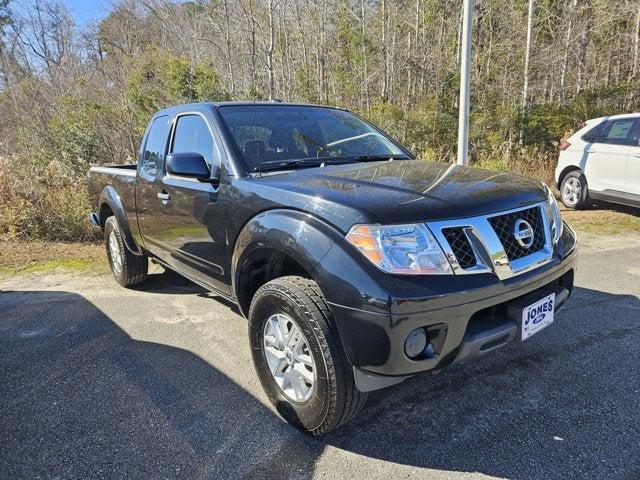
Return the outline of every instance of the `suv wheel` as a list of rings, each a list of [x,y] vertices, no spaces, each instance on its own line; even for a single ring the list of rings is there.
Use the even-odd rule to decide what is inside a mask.
[[[107,255],[112,273],[117,282],[122,286],[127,287],[140,283],[145,280],[148,272],[148,260],[146,255],[136,255],[129,251],[125,246],[121,230],[115,216],[111,216],[105,221],[104,237]]]
[[[566,174],[561,183],[560,190],[562,202],[567,207],[573,209],[582,209],[588,207],[588,192],[586,178],[581,171],[575,170]]]
[[[253,297],[249,313],[249,334],[254,364],[264,390],[280,414],[291,424],[314,435],[324,434],[349,421],[363,406],[366,396],[356,389],[351,366],[346,357],[330,312],[318,285],[311,280],[294,276],[275,279],[262,286]]]

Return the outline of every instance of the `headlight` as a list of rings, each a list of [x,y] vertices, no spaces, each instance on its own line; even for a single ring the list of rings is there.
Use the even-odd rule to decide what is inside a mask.
[[[356,225],[351,228],[346,237],[347,241],[357,248],[366,258],[383,271],[395,274],[417,275],[432,274],[451,274],[452,270],[439,244],[425,225],[421,224],[384,226],[372,225]]]
[[[561,217],[560,210],[557,202],[551,190],[547,186],[548,196],[548,211],[550,215],[550,219],[551,223],[550,227],[552,238],[554,245],[558,241],[563,231],[563,223]]]

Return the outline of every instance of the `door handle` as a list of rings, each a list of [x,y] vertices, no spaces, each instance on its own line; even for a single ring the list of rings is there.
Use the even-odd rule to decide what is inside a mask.
[[[640,152],[636,153],[634,153],[633,156],[639,158],[640,158]]]
[[[168,194],[165,190],[161,190],[163,191],[157,193],[157,197],[165,204],[171,199],[169,192]]]
[[[593,153],[597,150],[592,149],[588,149],[587,152],[588,153]]]

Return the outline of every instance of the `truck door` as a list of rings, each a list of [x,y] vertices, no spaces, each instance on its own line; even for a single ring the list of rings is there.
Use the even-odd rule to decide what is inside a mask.
[[[195,280],[215,288],[225,293],[230,293],[229,283],[225,260],[226,256],[226,237],[224,197],[225,185],[216,186],[193,179],[168,174],[164,166],[157,180],[157,191],[155,196],[160,201],[157,213],[157,224],[162,226],[155,231],[154,242],[164,250],[163,260],[178,271]],[[203,112],[179,113],[174,122],[168,149],[169,153],[179,153],[194,152],[202,155],[210,167],[214,165],[221,166],[221,156],[209,121]]]
[[[143,141],[141,149],[137,172],[136,195],[136,207],[138,227],[131,230],[140,232],[136,239],[139,244],[144,245],[145,249],[153,255],[162,259],[164,253],[157,241],[157,233],[162,230],[162,226],[158,224],[159,219],[157,215],[160,211],[161,203],[157,196],[157,180],[162,171],[171,125],[171,117],[165,114],[155,117],[151,122]]]

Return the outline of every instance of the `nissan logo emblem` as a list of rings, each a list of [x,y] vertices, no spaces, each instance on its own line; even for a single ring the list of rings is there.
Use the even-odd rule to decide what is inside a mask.
[[[518,219],[515,223],[514,230],[514,236],[518,244],[522,247],[527,249],[531,247],[534,241],[534,234],[532,226],[526,221],[522,219]]]

